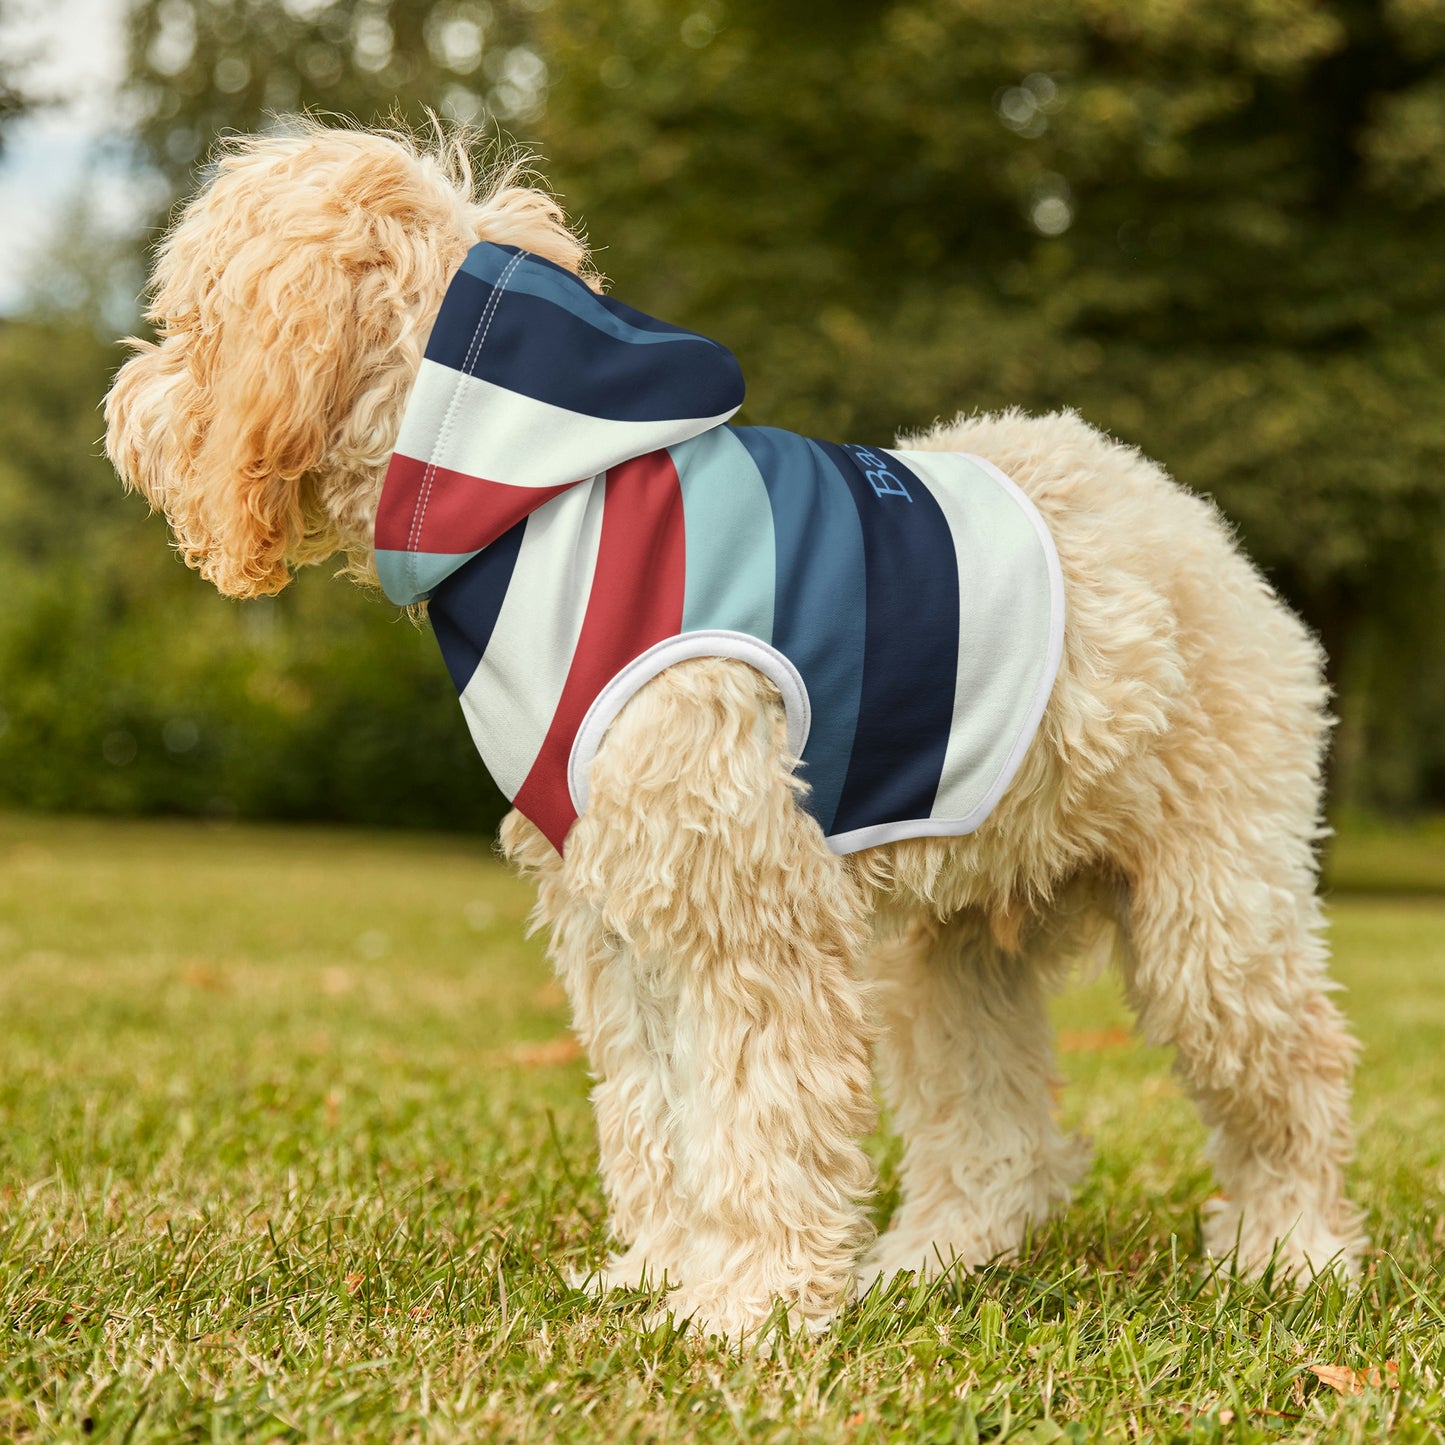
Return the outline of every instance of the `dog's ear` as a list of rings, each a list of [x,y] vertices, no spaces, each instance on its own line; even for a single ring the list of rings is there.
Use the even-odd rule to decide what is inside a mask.
[[[189,489],[175,485],[190,469],[181,459],[195,450],[192,433],[199,422],[194,406],[195,393],[183,344],[174,338],[164,345],[131,337],[125,343],[135,354],[121,367],[105,400],[106,448],[112,464],[129,489],[140,491],[155,510],[166,511],[178,538],[194,534],[184,496]],[[188,562],[197,563],[182,541]],[[173,504],[178,514],[171,518]]]
[[[158,343],[138,343],[107,398],[107,449],[123,479],[165,511],[183,558],[226,595],[251,598],[285,587],[293,568],[346,549],[355,560],[370,551],[369,519],[432,316],[471,239],[466,226],[469,202],[439,163],[399,138],[303,123],[299,133],[237,139],[223,147],[212,181],[186,208],[158,252],[149,317],[157,326]]]
[[[290,579],[290,568],[327,556],[341,544],[321,499],[342,474],[364,472],[364,462],[382,465],[393,437],[377,438],[391,415],[377,416],[381,399],[372,394],[417,300],[396,283],[407,259],[372,234],[350,235],[358,216],[315,217],[310,234],[258,237],[233,256],[223,278],[208,292],[199,325],[186,338],[189,370],[205,403],[190,462],[208,513],[196,556],[186,558],[225,594],[246,597],[279,591]],[[398,406],[415,368],[414,360],[385,392]]]
[[[160,252],[152,317],[159,324],[159,344],[133,343],[138,353],[121,369],[107,402],[107,448],[122,477],[165,511],[184,559],[228,596],[251,597],[279,591],[290,579],[290,566],[326,556],[340,544],[317,498],[355,405],[401,325],[396,298],[377,280],[392,262],[372,235],[355,208],[323,201],[305,216],[302,194],[270,226],[257,224],[268,208],[252,187],[227,186],[224,175],[188,214]]]

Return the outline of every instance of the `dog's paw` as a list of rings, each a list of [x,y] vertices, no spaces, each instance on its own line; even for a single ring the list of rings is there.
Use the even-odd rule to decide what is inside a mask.
[[[974,1221],[966,1225],[956,1220],[939,1232],[904,1227],[894,1228],[882,1234],[860,1264],[855,1275],[860,1296],[877,1285],[885,1290],[896,1277],[907,1274],[930,1280],[952,1272],[969,1273],[994,1262],[1006,1262],[1014,1258],[1027,1226],[1026,1218],[983,1229]]]
[[[1204,1206],[1203,1241],[1207,1256],[1230,1262],[1239,1274],[1256,1279],[1272,1268],[1274,1278],[1303,1281],[1326,1273],[1345,1280],[1358,1278],[1361,1254],[1366,1242],[1357,1213],[1347,1205],[1334,1211],[1338,1218],[1326,1218],[1315,1212],[1255,1205],[1246,1211],[1233,1201],[1221,1198],[1208,1201]]]
[[[907,1276],[930,1280],[954,1271],[968,1273],[988,1262],[988,1258],[977,1258],[972,1250],[960,1253],[955,1249],[947,1249],[930,1241],[912,1246],[889,1247],[884,1251],[874,1250],[860,1264],[855,1275],[857,1291],[860,1297],[876,1287],[885,1292],[897,1278]]]
[[[1080,1136],[1053,1135],[1028,1159],[1003,1158],[974,1164],[967,1186],[940,1187],[937,1178],[921,1191],[931,1204],[906,1203],[889,1229],[877,1239],[856,1274],[860,1293],[905,1273],[932,1280],[950,1272],[972,1272],[992,1263],[1013,1261],[1032,1222],[1043,1221],[1068,1202],[1077,1183],[1088,1170],[1092,1142]]]
[[[682,1287],[669,1291],[662,1306],[647,1316],[648,1327],[667,1325],[716,1340],[734,1348],[746,1348],[765,1356],[771,1354],[782,1329],[792,1338],[822,1335],[831,1327],[835,1310],[804,1312],[795,1302],[788,1306],[776,1298],[741,1298],[721,1290],[701,1290]]]
[[[609,1255],[601,1265],[591,1270],[573,1270],[569,1276],[569,1284],[598,1298],[613,1290],[643,1291],[664,1288],[676,1279],[676,1274],[670,1275],[665,1265],[656,1264],[644,1249],[635,1246],[621,1255]]]

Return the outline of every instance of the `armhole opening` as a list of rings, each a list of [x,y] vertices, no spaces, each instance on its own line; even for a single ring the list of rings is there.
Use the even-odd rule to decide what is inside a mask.
[[[779,690],[785,711],[789,749],[794,757],[801,757],[811,729],[811,706],[806,686],[795,665],[777,649],[748,634],[726,630],[698,630],[663,640],[633,659],[606,684],[588,709],[573,743],[568,765],[568,786],[573,805],[579,817],[587,806],[590,766],[611,725],[627,702],[642,686],[670,666],[683,661],[710,657],[734,659],[749,664],[772,681]]]

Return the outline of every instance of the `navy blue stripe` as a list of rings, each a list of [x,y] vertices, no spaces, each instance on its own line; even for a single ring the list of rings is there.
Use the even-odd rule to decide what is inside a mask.
[[[850,487],[863,530],[866,580],[866,635],[859,711],[850,765],[830,832],[831,836],[880,823],[929,818],[938,788],[952,724],[958,652],[959,590],[955,544],[946,517],[925,485],[898,458],[829,443],[818,443]]]
[[[547,299],[569,310],[588,323],[625,340],[647,343],[664,343],[679,337],[693,337],[697,334],[632,309],[610,297],[600,297],[570,271],[536,254],[522,253],[518,247],[483,242],[472,248],[460,269],[486,283],[495,283],[515,255],[525,254],[524,262],[509,270],[507,292],[522,292]]]
[[[848,487],[826,456],[814,444],[794,434],[771,428],[735,428],[733,433],[748,451],[764,481],[773,513],[776,558],[773,645],[797,667],[809,694],[813,721],[803,755],[802,775],[812,789],[804,804],[827,834],[834,832],[833,819],[849,768],[863,674],[865,562],[862,530]]]
[[[510,584],[528,521],[522,520],[469,560],[436,589],[429,604],[429,617],[447,667],[459,695],[464,692],[487,647]]]
[[[496,292],[490,284],[462,271],[453,279],[425,350],[428,359],[554,406],[601,419],[636,422],[712,417],[727,414],[742,404],[744,388],[739,366],[730,352],[708,339],[681,331],[669,345],[636,344],[612,335],[551,300],[508,288],[489,309]],[[612,304],[586,294],[599,308]]]

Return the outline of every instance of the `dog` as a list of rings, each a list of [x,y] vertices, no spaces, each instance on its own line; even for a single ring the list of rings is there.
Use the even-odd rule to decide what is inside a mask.
[[[1206,1121],[1222,1196],[1205,1215],[1204,1246],[1249,1274],[1354,1273],[1365,1241],[1342,1179],[1353,1145],[1348,1091],[1356,1048],[1332,999],[1316,876],[1328,703],[1319,645],[1242,554],[1215,508],[1069,412],[1033,418],[1014,411],[960,418],[849,462],[897,512],[918,474],[955,453],[972,457],[1042,528],[1032,557],[1055,567],[1063,620],[1055,652],[1031,642],[1038,709],[985,816],[926,836],[863,832],[829,846],[785,665],[765,650],[672,652],[596,715],[581,779],[554,757],[547,800],[508,814],[501,850],[537,884],[540,921],[589,1060],[613,1252],[590,1277],[592,1288],[665,1284],[663,1313],[730,1341],[758,1334],[781,1303],[794,1327],[822,1330],[858,1290],[905,1272],[973,1268],[1016,1252],[1028,1227],[1066,1202],[1087,1160],[1053,1120],[1047,993],[1080,956],[1112,946],[1144,1038],[1174,1048],[1178,1071]],[[493,267],[472,343],[507,265],[559,305],[673,332],[610,302],[555,201],[515,166],[478,179],[457,137],[427,139],[301,122],[282,133],[230,140],[157,251],[148,315],[157,339],[136,341],[106,400],[107,450],[121,478],[166,515],[182,558],[229,597],[277,593],[299,567],[339,556],[352,579],[375,588],[387,565],[416,568],[417,478],[445,465],[419,450],[401,522],[383,516],[434,326],[471,255]],[[903,1145],[900,1208],[878,1238],[869,1223],[875,1066]],[[530,461],[551,442],[526,433],[526,407],[513,455]],[[400,602],[425,606],[425,576],[389,588]],[[937,676],[895,686],[905,710]],[[952,637],[930,665],[953,677]],[[712,400],[737,401],[719,370]]]

